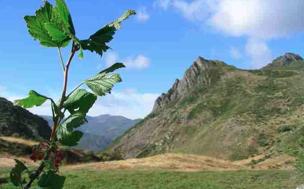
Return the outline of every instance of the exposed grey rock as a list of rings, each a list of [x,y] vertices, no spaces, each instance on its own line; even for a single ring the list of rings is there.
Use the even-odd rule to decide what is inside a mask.
[[[292,53],[288,53],[284,54],[285,55],[279,57],[272,61],[273,62],[264,67],[264,69],[275,67],[279,67],[288,65],[295,62],[303,61],[303,58],[299,55]]]
[[[167,93],[163,93],[160,97],[158,97],[154,105],[153,112],[155,112],[162,108],[168,104],[186,96],[193,87],[199,85],[204,86],[202,85],[208,86],[215,80],[217,80],[219,76],[218,74],[214,74],[214,71],[218,72],[219,71],[221,66],[229,66],[224,63],[224,62],[213,60],[208,60],[201,57],[198,57],[197,59],[192,65],[185,73],[185,74],[181,80],[177,79],[171,88]]]

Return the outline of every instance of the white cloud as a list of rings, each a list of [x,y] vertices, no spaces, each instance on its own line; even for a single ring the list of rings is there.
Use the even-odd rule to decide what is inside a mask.
[[[143,118],[151,112],[153,108],[154,103],[156,99],[160,94],[156,93],[141,93],[135,90],[128,89],[123,91],[114,91],[106,96],[99,98],[96,103],[92,108],[88,114],[92,116],[97,116],[102,114],[121,115],[133,119],[139,118]],[[46,102],[46,103],[39,107],[28,109],[31,112],[38,115],[51,115],[50,102]],[[11,101],[18,99],[23,98],[27,95],[23,95],[23,94],[19,96],[14,93],[10,92],[4,87],[0,85],[0,97],[3,97]]]
[[[242,36],[242,35],[264,39],[285,36],[296,32],[300,32],[304,31],[304,21],[303,23],[304,16],[302,12],[304,5],[304,0],[291,0],[293,1],[285,0],[245,0],[220,0],[217,8],[210,20],[211,24],[218,29],[228,34],[236,36]]]
[[[150,59],[145,56],[141,54],[138,55],[133,57],[133,56],[128,57],[124,58],[121,59],[117,53],[115,52],[108,52],[105,56],[105,62],[107,66],[109,66],[117,62],[123,62],[126,66],[127,68],[132,69],[139,69],[139,70],[147,68],[150,64]]]
[[[96,116],[103,114],[120,115],[130,118],[134,119],[139,118],[143,118],[152,111],[153,106],[156,99],[159,95],[160,94],[152,93],[142,93],[138,92],[135,90],[124,90],[126,91],[115,92],[115,91],[108,95],[99,99],[92,109],[89,113],[89,115]]]
[[[251,59],[251,63],[253,68],[259,68],[266,65],[266,64],[271,62],[272,58],[271,51],[267,45],[263,40],[253,39],[249,39],[245,47],[245,50],[247,54]]]
[[[295,32],[304,32],[304,15],[302,12],[304,5],[304,0],[222,0],[193,0],[189,1],[185,0],[159,0],[155,1],[157,5],[163,8],[171,8],[177,10],[187,19],[210,24],[215,28],[227,34],[234,36],[249,36],[264,39],[285,36]]]
[[[154,6],[155,6],[162,7],[160,8],[167,10],[165,9],[169,8],[169,4],[170,5],[172,0],[157,0],[154,2]]]
[[[159,7],[160,7],[165,10],[169,9],[167,8],[172,8],[183,15],[186,19],[193,21],[202,21],[207,18],[208,14],[211,11],[208,8],[212,7],[212,1],[210,0],[194,0],[190,2],[189,1],[181,0],[156,0],[154,4]]]
[[[206,7],[206,3],[205,1],[197,0],[191,2],[191,3],[181,0],[174,0],[176,1],[172,1],[172,6],[177,10],[182,13],[183,16],[188,19],[194,21],[199,21],[203,20],[207,16]]]
[[[231,47],[230,50],[230,54],[232,58],[237,60],[238,59],[242,58],[242,55],[239,49],[235,47]]]
[[[2,86],[0,86],[0,97],[3,97],[7,99],[8,100],[13,102],[15,100],[23,98],[27,96],[27,94],[17,94],[8,90],[6,87]],[[39,107],[36,107],[28,109],[31,112],[35,114],[44,115],[51,115],[50,103],[48,102],[46,102],[46,103]]]
[[[304,15],[302,12],[304,5],[304,0],[220,0],[157,0],[157,5],[165,9],[173,9],[181,13],[181,15],[189,20],[212,27],[218,31],[230,36],[239,37],[243,36],[248,38],[247,45],[247,54],[249,54],[252,59],[252,63],[257,63],[257,60],[266,60],[266,57],[270,57],[271,51],[267,46],[267,41],[273,39],[287,36],[296,33],[304,31]],[[259,52],[249,53],[248,50],[251,47],[256,45],[262,48]],[[253,38],[255,42],[252,41]]]
[[[104,57],[105,57],[105,60],[106,66],[110,66],[119,61],[119,55],[115,52],[111,51],[111,52],[106,53]]]
[[[147,11],[146,8],[147,7],[143,7],[136,11],[137,12],[136,17],[136,19],[140,22],[147,22],[145,21],[149,20],[150,16]]]

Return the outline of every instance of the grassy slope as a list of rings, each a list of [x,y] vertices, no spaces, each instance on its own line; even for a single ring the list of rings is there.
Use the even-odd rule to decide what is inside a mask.
[[[204,155],[233,160],[245,159],[253,155],[263,153],[274,153],[281,152],[294,155],[301,146],[301,137],[304,133],[303,107],[304,101],[304,62],[298,62],[285,67],[273,68],[269,70],[246,71],[242,70],[227,68],[222,78],[208,87],[202,85],[194,87],[187,97],[167,105],[164,109],[151,114],[135,127],[131,129],[116,141],[112,147],[112,149],[127,153],[129,157],[135,156],[140,157],[166,152],[188,153]]]
[[[299,177],[295,172],[287,171],[246,171],[224,172],[177,172],[150,170],[152,171],[135,170],[95,171],[82,170],[80,171],[66,172],[63,174],[67,176],[65,189],[143,189],[141,188],[150,189],[182,189],[186,188],[197,189],[271,189],[295,189],[299,184],[304,183],[304,179]],[[14,187],[10,185],[1,185],[0,189],[13,189]],[[0,175],[4,171],[0,170]]]

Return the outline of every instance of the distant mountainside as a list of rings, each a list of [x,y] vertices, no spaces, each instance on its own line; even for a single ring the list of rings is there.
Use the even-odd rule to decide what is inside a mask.
[[[102,150],[112,143],[112,141],[122,134],[137,123],[140,119],[133,120],[126,118],[122,116],[104,115],[99,116],[95,117],[88,116],[87,118],[88,122],[83,125],[80,129],[84,134],[84,135],[77,147],[78,148],[86,150],[98,151]],[[48,121],[50,125],[52,124],[51,117],[47,116],[41,116]]]
[[[51,129],[49,127],[47,122],[43,119],[18,106],[14,106],[11,102],[5,99],[0,97],[0,136],[13,136],[36,140],[48,139],[51,133]]]
[[[156,100],[152,113],[114,142],[109,149],[109,152],[113,151],[120,152],[124,158],[141,157],[168,152],[198,154],[233,160],[245,159],[256,154],[286,153],[295,155],[300,147],[304,145],[304,61],[298,54],[287,53],[263,68],[258,70],[242,70],[216,60],[209,60],[199,57],[187,71],[181,80],[176,80],[171,89]]]

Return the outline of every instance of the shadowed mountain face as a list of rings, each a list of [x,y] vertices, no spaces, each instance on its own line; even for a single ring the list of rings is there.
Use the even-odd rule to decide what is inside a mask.
[[[241,70],[220,61],[209,60],[199,57],[187,71],[182,79],[176,81],[168,92],[161,95],[156,101],[152,113],[134,127],[130,129],[112,145],[109,151],[119,151],[126,158],[147,156],[167,152],[188,153],[204,155],[233,160],[244,159],[256,154],[267,153],[288,153],[292,155],[296,154],[301,145],[301,138],[304,133],[304,61],[299,55],[288,53],[276,59],[269,65],[259,70]]]
[[[89,121],[78,129],[84,133],[84,135],[79,144],[76,148],[85,150],[100,151],[104,149],[113,142],[112,141],[136,124],[140,120],[132,120],[121,116],[103,115],[95,117],[88,116],[86,121]],[[47,116],[41,116],[48,121],[50,125],[52,124],[51,117]]]
[[[5,136],[13,136],[36,140],[48,139],[50,135],[51,131],[46,121],[38,116],[33,114],[26,110],[20,107],[14,105],[9,101],[3,98],[0,98],[0,135]]]

